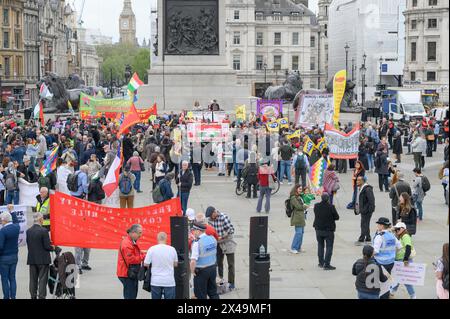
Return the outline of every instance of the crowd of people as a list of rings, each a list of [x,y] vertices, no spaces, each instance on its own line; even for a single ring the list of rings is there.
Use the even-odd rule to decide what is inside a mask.
[[[102,183],[119,151],[123,154],[123,167],[119,178],[117,195],[120,208],[135,208],[135,198],[143,191],[142,184],[143,172],[148,172],[151,179],[153,200],[156,204],[179,196],[183,213],[190,221],[190,262],[195,298],[218,298],[217,285],[235,289],[235,259],[236,243],[233,238],[235,231],[230,218],[213,207],[209,207],[204,214],[195,214],[189,207],[190,192],[202,184],[202,171],[217,167],[219,178],[234,175],[237,189],[245,187],[247,198],[258,198],[255,212],[270,214],[272,190],[279,184],[287,183],[292,189],[286,202],[294,237],[289,251],[293,254],[302,253],[303,237],[309,210],[313,211],[318,251],[318,266],[325,270],[335,270],[331,263],[337,221],[340,217],[334,204],[346,172],[351,168],[352,195],[346,208],[361,216],[361,233],[355,244],[363,246],[363,259],[356,262],[352,272],[357,277],[356,286],[360,298],[374,297],[380,291],[363,285],[367,267],[371,265],[382,266],[389,274],[395,261],[411,263],[415,253],[411,237],[419,230],[417,226],[427,216],[422,207],[431,186],[426,174],[427,167],[425,159],[432,157],[437,150],[438,139],[445,142],[443,165],[439,175],[443,185],[445,202],[448,206],[449,161],[448,156],[449,135],[448,120],[441,126],[435,120],[413,121],[405,127],[384,118],[379,124],[368,122],[361,123],[361,137],[357,158],[350,160],[332,160],[328,148],[305,151],[304,144],[307,138],[317,145],[324,139],[324,131],[319,127],[301,129],[299,135],[293,123],[275,134],[267,129],[262,117],[251,114],[248,121],[231,121],[228,115],[224,120],[230,126],[230,134],[222,140],[209,143],[174,137],[174,130],[180,129],[183,136],[190,121],[186,112],[177,115],[172,112],[149,123],[135,125],[121,139],[117,135],[120,125],[114,120],[105,118],[85,120],[75,117],[50,121],[44,126],[36,125],[32,120],[16,126],[0,125],[1,146],[0,153],[0,205],[18,205],[25,194],[20,191],[20,182],[37,183],[40,191],[34,209],[34,226],[27,231],[28,261],[30,268],[30,294],[32,298],[45,298],[50,262],[50,254],[56,247],[51,244],[49,194],[58,191],[98,204],[108,204]],[[173,273],[178,261],[173,248],[167,245],[167,234],[159,233],[157,239],[159,244],[144,251],[137,244],[144,230],[141,225],[132,225],[120,246],[117,265],[117,276],[123,285],[124,298],[134,299],[137,295],[139,277],[133,266],[143,264],[151,270],[151,298],[175,298]],[[0,231],[0,271],[5,299],[14,299],[16,295],[15,273],[18,260],[17,236],[19,231],[11,213],[14,206],[8,206],[11,210],[0,215],[3,227]],[[379,191],[390,193],[392,216],[378,220],[376,234],[372,239],[370,227],[375,206],[375,189],[368,181],[373,174],[377,174]],[[308,176],[311,168],[322,157],[329,163],[323,177],[323,191],[312,190]],[[92,269],[89,264],[91,249],[79,247],[75,249],[75,260],[81,274]],[[448,299],[448,243],[436,268],[439,280],[447,283],[446,293]],[[408,154],[414,157],[415,168],[413,172],[401,172],[396,166],[404,160],[403,148],[408,146]],[[40,169],[53,150],[57,150],[57,169],[46,174]],[[353,123],[339,126],[341,130],[348,133],[353,129]],[[413,184],[404,181],[407,173],[413,175]],[[226,255],[228,275],[224,280],[224,261]],[[406,286],[411,298],[415,298],[414,288]],[[386,281],[385,276],[380,272],[380,281]],[[390,292],[395,294],[397,285]]]

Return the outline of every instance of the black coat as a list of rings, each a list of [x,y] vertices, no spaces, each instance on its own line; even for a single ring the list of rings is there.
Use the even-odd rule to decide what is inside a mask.
[[[51,261],[50,252],[54,250],[50,243],[50,239],[48,230],[41,226],[36,224],[27,230],[26,234],[26,238],[28,250],[27,265],[50,265]]]
[[[399,181],[391,188],[389,196],[390,196],[391,200],[392,207],[397,207],[398,203],[398,196],[401,196],[402,193],[406,193],[411,197],[412,195],[411,188],[407,182],[403,181]]]
[[[88,192],[88,201],[93,202],[99,202],[103,200],[106,196],[104,191],[102,187],[102,182],[99,180],[93,180],[89,183]]]
[[[395,137],[393,141],[393,153],[396,154],[403,154],[402,136],[397,136],[399,137]]]
[[[336,229],[336,225],[335,221],[340,218],[336,209],[335,206],[325,202],[322,202],[315,204],[314,209],[315,218],[313,226],[316,230],[321,231],[330,231],[334,232]]]
[[[414,235],[416,234],[417,226],[417,213],[416,208],[412,207],[410,212],[402,217],[400,213],[397,214],[397,219],[404,223],[407,227],[407,230],[410,235]]]
[[[375,199],[372,185],[368,185],[363,187],[359,194],[359,213],[362,215],[368,215],[372,214],[375,210]]]
[[[191,189],[193,184],[193,175],[191,171],[191,170],[188,169],[184,174],[182,170],[180,170],[179,182],[180,184],[180,192],[185,193],[190,192]]]
[[[134,151],[134,147],[133,143],[131,139],[127,137],[126,136],[123,140],[123,154],[125,162],[129,162],[128,161],[132,156]]]
[[[256,163],[251,163],[248,165],[247,174],[247,183],[253,185],[257,185],[258,183],[258,167]]]

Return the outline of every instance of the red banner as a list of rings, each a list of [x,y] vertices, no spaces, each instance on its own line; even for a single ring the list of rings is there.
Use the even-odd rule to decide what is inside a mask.
[[[150,247],[157,244],[156,236],[159,232],[163,232],[167,233],[170,242],[170,217],[175,216],[182,216],[181,204],[179,198],[174,199],[155,205],[143,208],[125,209],[113,208],[99,205],[76,198],[62,193],[57,192],[50,197],[51,221],[51,235],[54,246],[77,247],[101,249],[118,249],[121,239],[126,235],[126,231],[132,224],[140,224],[143,228],[143,235],[139,241],[139,245],[142,249],[146,250]]]

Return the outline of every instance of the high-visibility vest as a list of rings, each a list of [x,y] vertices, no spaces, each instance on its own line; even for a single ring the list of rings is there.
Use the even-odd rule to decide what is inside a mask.
[[[217,243],[214,237],[210,236],[203,236],[198,240],[199,250],[199,256],[197,262],[196,267],[201,269],[209,267],[215,265],[217,261],[216,259],[217,251]]]
[[[38,202],[36,208],[36,212],[40,212],[43,216],[44,220],[43,222],[43,226],[50,226],[50,211],[49,206],[50,202],[50,198],[49,197],[41,204],[42,203]]]

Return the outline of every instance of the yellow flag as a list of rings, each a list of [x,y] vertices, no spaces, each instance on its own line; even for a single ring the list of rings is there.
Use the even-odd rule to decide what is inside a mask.
[[[340,117],[340,109],[343,98],[345,93],[347,78],[347,74],[346,70],[342,70],[335,74],[333,85],[334,105],[334,115],[333,120],[335,125],[339,125],[338,124]]]
[[[236,119],[242,121],[246,121],[246,105],[241,105],[237,106],[235,111],[236,115]]]
[[[289,128],[289,122],[287,118],[280,118],[282,119],[278,119],[277,121],[281,128]]]
[[[191,119],[194,117],[193,113],[194,112],[190,111],[186,114],[186,118]]]
[[[292,134],[288,136],[288,139],[301,138],[301,132],[302,131],[298,130]]]
[[[268,131],[274,133],[279,131],[279,124],[276,122],[269,122],[268,124],[267,122],[267,127]]]
[[[313,141],[308,137],[307,137],[305,141],[304,149],[303,150],[306,155],[311,156],[313,151],[315,147],[315,145]]]

